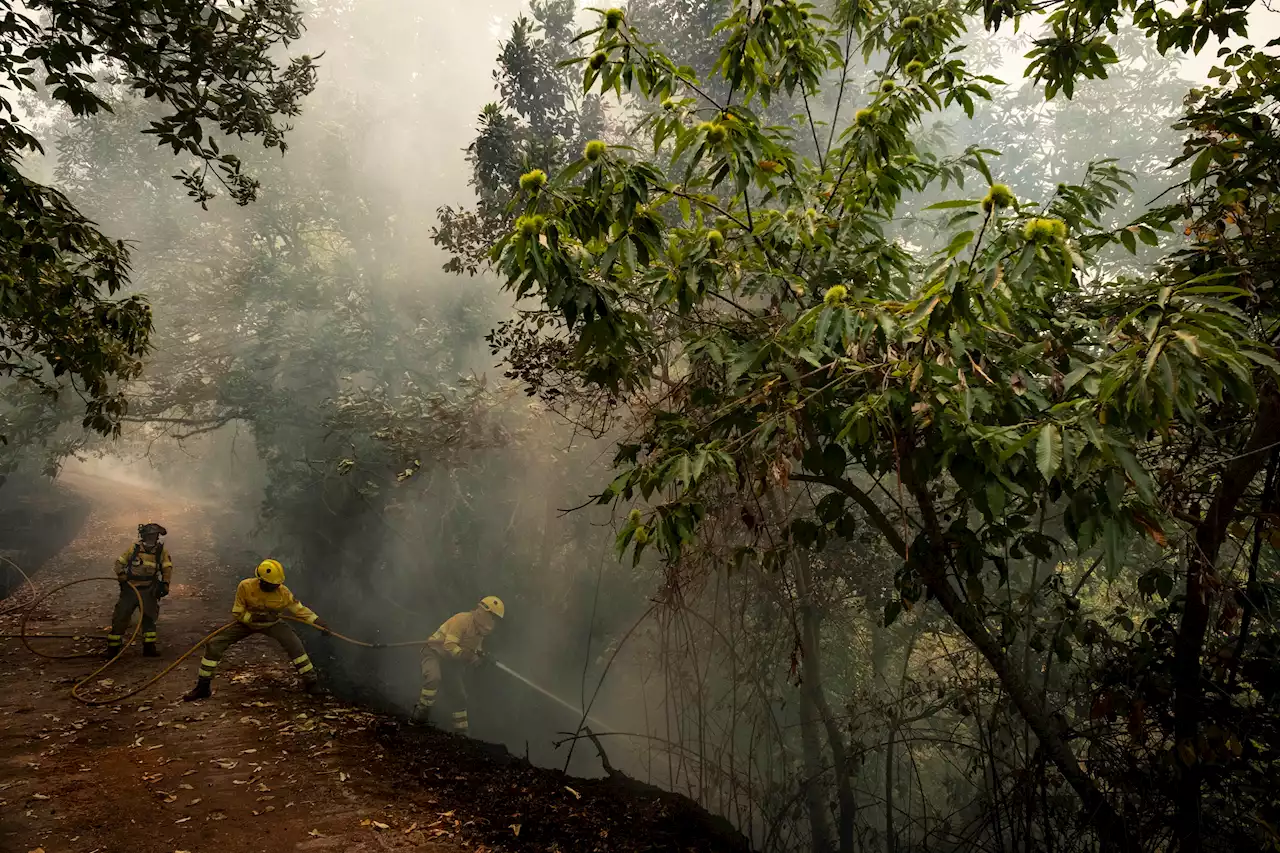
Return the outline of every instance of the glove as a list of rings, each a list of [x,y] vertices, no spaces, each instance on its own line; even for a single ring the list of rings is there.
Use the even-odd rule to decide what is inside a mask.
[[[482,668],[490,666],[495,663],[495,660],[491,654],[482,650],[476,653],[476,657],[473,665],[478,668]]]
[[[129,584],[127,580],[123,578],[119,578],[118,582],[121,592],[127,591],[129,587]]]
[[[324,636],[332,636],[332,630],[321,620],[317,619],[312,624],[321,631]]]
[[[169,594],[170,586],[168,582],[160,581],[158,585],[157,598],[164,598]]]

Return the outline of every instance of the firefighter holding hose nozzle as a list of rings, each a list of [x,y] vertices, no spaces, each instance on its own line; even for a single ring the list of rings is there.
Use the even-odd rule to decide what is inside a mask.
[[[429,639],[423,649],[421,661],[422,688],[411,718],[416,723],[431,724],[430,715],[442,686],[447,685],[450,701],[455,709],[452,714],[453,730],[464,735],[469,729],[465,686],[462,675],[462,666],[467,665],[476,666],[490,659],[482,647],[484,640],[494,629],[498,620],[504,619],[505,611],[503,601],[495,596],[486,596],[474,610],[459,613],[449,618]]]
[[[114,608],[107,646],[106,657],[113,658],[122,651],[124,636],[141,599],[141,624],[144,656],[159,657],[157,625],[160,600],[168,594],[173,569],[171,559],[160,538],[168,533],[162,525],[155,523],[138,524],[139,540],[116,560],[115,571],[120,588],[118,600]]]
[[[256,576],[239,582],[232,610],[236,622],[218,634],[206,644],[195,688],[184,697],[184,701],[194,701],[211,697],[211,682],[222,657],[231,645],[256,634],[263,634],[272,638],[284,649],[302,680],[304,692],[315,693],[320,690],[315,668],[297,635],[286,622],[281,621],[281,615],[286,614],[317,627],[327,635],[330,631],[314,612],[298,601],[284,584],[284,569],[280,562],[267,558],[257,567]]]

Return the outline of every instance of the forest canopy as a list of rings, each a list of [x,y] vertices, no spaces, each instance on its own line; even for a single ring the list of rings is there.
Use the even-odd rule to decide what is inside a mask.
[[[203,205],[215,195],[210,183],[218,183],[239,205],[252,202],[259,186],[235,154],[223,151],[218,139],[257,137],[265,147],[285,151],[283,118],[298,114],[301,101],[315,86],[315,67],[306,56],[282,64],[274,53],[301,36],[302,14],[295,3],[273,0],[227,3],[175,3],[154,0],[102,3],[69,0],[37,1],[18,6],[6,1],[0,24],[0,76],[8,90],[0,102],[0,231],[3,235],[0,372],[46,395],[56,395],[65,379],[84,401],[84,427],[103,434],[117,434],[128,405],[120,384],[140,377],[152,329],[151,311],[141,295],[116,296],[129,285],[130,255],[125,241],[107,236],[58,189],[34,180],[23,170],[23,157],[46,151],[25,106],[64,109],[77,118],[111,111],[113,99],[133,94],[164,106],[140,131],[191,164],[177,175],[191,197]]]

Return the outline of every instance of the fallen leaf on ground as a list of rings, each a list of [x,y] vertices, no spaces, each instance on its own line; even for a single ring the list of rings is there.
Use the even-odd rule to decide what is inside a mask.
[[[565,786],[565,790],[569,791],[572,794],[578,799],[582,799],[580,793],[575,790],[571,787]]]
[[[322,833],[321,833],[315,829],[309,831],[308,835],[314,837],[324,837]]]
[[[509,826],[512,830],[514,835],[517,837],[520,835],[521,824],[513,824]]]
[[[411,833],[418,828],[418,823],[412,823],[407,829],[403,830],[405,834]]]
[[[181,824],[189,821],[192,819],[189,817],[184,817],[184,818],[176,820],[175,823],[177,824]]]

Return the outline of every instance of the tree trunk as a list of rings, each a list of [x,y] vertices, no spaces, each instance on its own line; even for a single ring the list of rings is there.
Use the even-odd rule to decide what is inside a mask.
[[[884,818],[885,832],[885,853],[896,853],[896,834],[893,811],[895,807],[894,798],[894,783],[895,739],[897,731],[896,715],[888,730],[888,736],[886,749],[884,774],[885,802]]]
[[[920,561],[920,571],[925,585],[945,612],[985,658],[1050,759],[1080,798],[1088,820],[1095,828],[1104,850],[1129,852],[1135,849],[1127,828],[1118,812],[1099,789],[1091,776],[1081,767],[1068,742],[1065,722],[1036,699],[1036,692],[1018,664],[1012,661],[969,602],[962,598],[952,582],[945,561],[926,559]],[[932,553],[938,555],[945,554],[945,540],[931,497],[904,469],[904,480],[921,510]]]
[[[803,661],[804,690],[823,723],[834,764],[834,772],[839,809],[838,832],[840,853],[853,853],[853,831],[856,813],[856,802],[853,795],[846,750],[842,735],[825,698],[821,671],[819,617],[813,602],[813,590],[810,562],[801,554],[795,558],[797,587],[801,620]]]
[[[1184,853],[1198,853],[1202,849],[1201,806],[1203,771],[1197,756],[1203,698],[1202,657],[1215,588],[1217,558],[1238,504],[1266,462],[1268,450],[1280,428],[1280,400],[1272,390],[1260,400],[1258,417],[1246,446],[1227,466],[1206,515],[1195,527],[1195,536],[1188,562],[1184,608],[1175,645],[1173,672],[1174,696],[1174,730],[1177,751],[1184,766],[1175,791],[1175,837],[1178,849]],[[1181,756],[1190,749],[1190,761]]]
[[[832,853],[834,849],[823,781],[825,776],[818,733],[819,719],[817,708],[811,700],[810,693],[807,688],[801,690],[800,705],[800,718],[801,739],[806,771],[806,801],[810,825],[812,849],[813,853]]]

